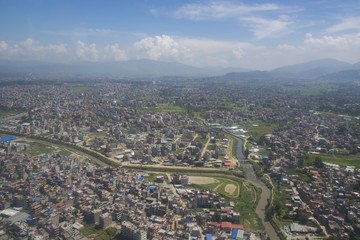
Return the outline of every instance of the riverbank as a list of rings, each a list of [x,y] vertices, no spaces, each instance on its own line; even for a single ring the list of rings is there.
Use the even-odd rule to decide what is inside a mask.
[[[265,211],[268,201],[271,196],[271,191],[267,188],[265,184],[257,178],[252,165],[245,160],[247,160],[243,154],[244,149],[246,149],[246,139],[241,139],[237,137],[238,142],[237,151],[237,157],[240,161],[240,165],[244,170],[245,175],[247,180],[254,185],[262,190],[260,198],[256,209],[256,213],[262,221],[263,225],[271,240],[280,240],[280,239],[275,230],[270,222],[266,220]]]

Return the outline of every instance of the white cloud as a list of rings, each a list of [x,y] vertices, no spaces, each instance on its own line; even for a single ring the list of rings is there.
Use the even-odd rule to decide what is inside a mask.
[[[160,36],[150,37],[145,38],[140,41],[135,43],[134,46],[138,53],[138,58],[148,58],[156,60],[175,61],[194,66],[201,67],[225,67],[234,66],[232,67],[240,66],[239,61],[244,61],[245,57],[254,53],[259,52],[264,49],[263,47],[254,45],[250,43],[225,41],[219,41],[208,39],[199,39],[175,37],[164,35]]]
[[[43,60],[51,62],[67,62],[75,60],[96,61],[118,61],[132,59],[146,58],[164,61],[173,61],[199,67],[237,67],[266,70],[264,69],[272,69],[284,65],[294,64],[322,58],[334,58],[353,63],[359,61],[360,43],[360,33],[339,35],[331,34],[316,36],[316,33],[307,33],[299,44],[286,42],[279,43],[276,47],[256,45],[248,42],[232,41],[222,41],[210,39],[187,38],[175,36],[163,35],[146,37],[127,48],[123,48],[119,43],[114,43],[103,46],[99,46],[94,43],[88,44],[79,40],[73,45],[69,47],[62,43],[44,45],[30,38],[18,43],[11,43],[0,40],[0,59]]]
[[[271,36],[281,36],[288,31],[288,26],[294,22],[289,21],[287,17],[281,16],[280,18],[275,20],[271,19],[267,19],[256,17],[254,17],[242,18],[246,21],[250,22],[249,26],[257,39],[262,39]]]
[[[11,45],[4,41],[0,41],[0,48],[1,58],[19,59],[26,60],[47,60],[56,58],[60,58],[64,59],[68,55],[68,51],[66,45],[62,43],[58,44],[41,45],[40,43],[29,38],[17,44]]]
[[[96,47],[96,44],[94,43],[87,45],[83,42],[79,40],[77,41],[76,56],[84,60],[89,61],[98,61],[99,59],[99,53]]]
[[[339,23],[330,27],[325,31],[328,33],[334,33],[341,32],[349,30],[360,30],[360,17],[352,17],[348,18],[342,19],[341,23]]]
[[[234,3],[226,1],[215,1],[205,4],[187,4],[178,9],[175,13],[175,17],[180,18],[186,18],[194,20],[207,20],[214,21],[212,20],[232,19],[239,23],[243,27],[252,31],[257,39],[262,39],[271,36],[278,36],[290,32],[288,26],[294,23],[289,16],[283,14],[286,13],[298,11],[302,11],[302,9],[295,7],[286,7],[271,3],[250,5],[246,5],[242,3]]]
[[[167,35],[160,35],[162,36],[149,37],[145,38],[138,42],[134,43],[134,47],[139,53],[140,58],[146,57],[155,60],[180,60],[186,58],[189,53],[188,49],[182,46],[176,41],[171,37]]]
[[[107,59],[118,61],[127,60],[128,58],[125,52],[120,49],[118,43],[114,43],[116,44],[110,45],[105,46],[104,51],[105,49],[105,54],[104,58]]]
[[[240,59],[244,57],[245,55],[245,53],[243,49],[239,47],[235,49],[232,51],[232,52],[234,56],[238,59]]]
[[[265,11],[271,11],[283,9],[282,7],[276,4],[257,4],[252,6],[243,4],[235,4],[231,2],[223,1],[214,1],[207,4],[187,4],[183,6],[175,12],[175,16],[179,18],[187,18],[195,20],[203,20],[207,19],[208,20],[228,18],[235,18],[237,19],[241,17],[245,14],[256,12]]]
[[[336,37],[332,36],[325,35],[319,38],[316,38],[311,35],[313,34],[308,34],[306,35],[306,39],[304,41],[305,43],[312,46],[316,46],[318,48],[326,48],[331,47],[336,48],[333,50],[340,49],[349,49],[355,47],[355,48],[360,46],[360,33],[356,33],[358,34],[349,34],[337,36]]]
[[[75,45],[68,49],[64,43],[44,45],[30,38],[25,40],[11,45],[5,41],[0,41],[0,59],[6,59],[37,60],[55,62],[67,62],[78,59],[88,61],[116,61],[127,60],[128,57],[125,51],[121,50],[118,43],[111,44],[104,47],[98,48],[96,43],[86,44],[80,40],[77,41]]]
[[[68,52],[67,51],[65,44],[51,44],[46,46],[40,45],[41,44],[37,41],[32,40],[34,39],[28,38],[20,43],[20,44],[26,52],[27,51],[40,54],[46,54],[50,52],[55,53],[59,53],[59,54],[64,53]]]
[[[0,52],[4,52],[7,51],[8,47],[8,45],[5,41],[1,41],[0,44]]]

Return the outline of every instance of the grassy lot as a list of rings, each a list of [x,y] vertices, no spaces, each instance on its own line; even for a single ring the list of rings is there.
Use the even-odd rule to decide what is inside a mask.
[[[200,136],[199,136],[193,141],[198,142],[203,142],[201,143],[206,144],[208,140],[208,138],[203,138]]]
[[[235,207],[235,211],[239,211],[241,214],[241,218],[240,223],[244,225],[245,228],[249,228],[254,230],[258,229],[263,231],[264,227],[261,220],[258,216],[255,211],[260,197],[261,195],[261,190],[246,182],[242,182],[240,189],[240,196],[238,201],[238,205]]]
[[[120,231],[119,229],[113,228],[102,229],[98,224],[88,224],[84,223],[85,228],[84,229],[80,231],[83,235],[88,236],[92,234],[94,234],[95,235],[93,239],[98,240],[104,240],[119,239],[116,237],[119,237]]]
[[[61,156],[66,157],[70,156],[72,153],[69,151],[65,149],[54,146],[50,143],[46,144],[47,143],[42,143],[33,141],[31,142],[26,142],[31,145],[31,149],[27,151],[23,152],[25,153],[31,155],[29,156],[34,156],[46,153],[51,153],[55,151],[60,151],[58,152]]]
[[[186,110],[183,108],[182,107],[169,104],[157,104],[157,106],[156,107],[140,108],[139,109],[139,110],[153,112],[172,112],[185,113]]]
[[[93,86],[73,86],[69,88],[71,92],[76,93],[80,93],[88,91],[94,88]]]
[[[155,182],[155,181],[158,175],[159,176],[163,176],[165,181],[167,182],[168,180],[167,176],[165,175],[167,174],[159,174],[153,173],[149,173],[148,172],[149,176],[144,178],[144,181],[151,182]]]
[[[287,87],[289,88],[284,87],[288,90],[290,90],[295,91],[300,93],[300,95],[307,96],[314,95],[318,95],[321,93],[327,93],[338,90],[338,86],[329,84],[325,85],[316,85],[304,87],[292,88]]]
[[[12,114],[16,114],[20,112],[19,111],[15,111],[3,109],[0,108],[0,118],[5,117],[6,117]]]
[[[244,129],[247,130],[255,141],[259,141],[260,137],[266,134],[272,134],[274,130],[278,128],[279,126],[276,124],[263,123],[262,121],[256,121],[249,123],[244,126]],[[252,126],[254,125],[259,125],[257,126]]]
[[[69,157],[72,153],[66,150],[61,150],[60,153],[61,156],[65,157]]]
[[[287,172],[289,175],[295,175],[299,176],[299,180],[307,182],[311,180],[310,177],[303,173],[298,169],[288,169]]]
[[[320,154],[316,155],[312,154],[309,154],[307,159],[305,161],[305,165],[308,166],[313,165],[316,157],[320,157],[324,163],[325,162],[334,163],[334,164],[343,165],[356,166],[354,167],[360,168],[360,153],[355,154],[357,155],[352,155],[328,154]]]
[[[32,149],[27,151],[25,151],[25,153],[31,155],[29,156],[34,156],[46,153],[53,153],[51,152],[55,151],[59,149],[55,147],[50,145],[51,144],[47,145],[37,142],[29,142],[29,145],[30,143]]]
[[[177,154],[183,153],[185,149],[183,148],[177,148],[176,151],[172,151],[172,153]]]

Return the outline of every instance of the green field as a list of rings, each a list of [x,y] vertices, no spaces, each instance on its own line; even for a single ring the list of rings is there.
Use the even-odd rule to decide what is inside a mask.
[[[316,157],[320,157],[323,162],[326,162],[341,165],[356,166],[354,167],[360,168],[360,153],[358,153],[354,155],[350,154],[343,155],[339,154],[319,154],[313,155],[315,154],[309,154],[307,159],[305,161],[305,165],[308,166],[313,165]]]
[[[92,239],[99,240],[103,240],[120,239],[120,230],[115,228],[112,228],[110,227],[106,229],[102,229],[99,224],[89,224],[83,223],[83,224],[85,228],[79,231],[86,236],[93,235]]]
[[[208,138],[203,138],[200,136],[199,136],[193,141],[196,142],[203,142],[201,143],[206,144],[208,140]]]
[[[164,181],[167,182],[168,180],[167,176],[165,174],[161,174],[149,173],[149,176],[148,177],[144,177],[144,181],[151,182],[155,182],[155,181],[157,177],[158,176],[162,176],[164,177]]]
[[[140,108],[139,109],[139,110],[153,112],[172,112],[185,113],[185,109],[179,106],[177,106],[169,104],[157,104],[157,106],[156,107]]]
[[[8,115],[14,114],[19,112],[9,110],[1,109],[0,107],[0,118],[10,116]]]
[[[30,155],[31,156],[38,156],[36,155],[51,153],[57,150],[59,150],[58,148],[48,145],[43,144],[38,142],[32,142],[28,143],[31,145],[31,150],[25,151],[25,153]]]
[[[279,127],[277,124],[273,124],[265,123],[261,121],[254,121],[243,126],[244,129],[248,131],[249,131],[250,136],[256,141],[259,141],[261,136],[265,135],[266,134],[273,134],[273,131]],[[257,126],[252,126],[254,125],[259,125]]]
[[[311,180],[310,177],[305,174],[300,171],[302,170],[296,169],[288,169],[287,172],[289,175],[296,175],[300,177],[298,178],[302,181],[303,181],[307,182]]]
[[[304,87],[293,88],[285,87],[286,90],[295,91],[299,93],[301,95],[305,96],[318,95],[322,93],[330,93],[330,92],[338,90],[338,86],[329,84],[325,85],[316,85]]]

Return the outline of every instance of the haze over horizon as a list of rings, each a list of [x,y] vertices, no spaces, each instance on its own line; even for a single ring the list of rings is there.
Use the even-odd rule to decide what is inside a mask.
[[[0,60],[42,61],[60,63],[83,62],[113,62],[129,60],[148,59],[160,61],[175,62],[197,67],[222,67],[245,68],[259,70],[269,70],[286,65],[296,64],[319,59],[331,58],[352,63],[360,62],[360,3],[355,0],[345,1],[269,1],[159,1],[155,0],[147,1],[71,1],[52,2],[43,0],[23,1],[10,1],[0,0]]]

